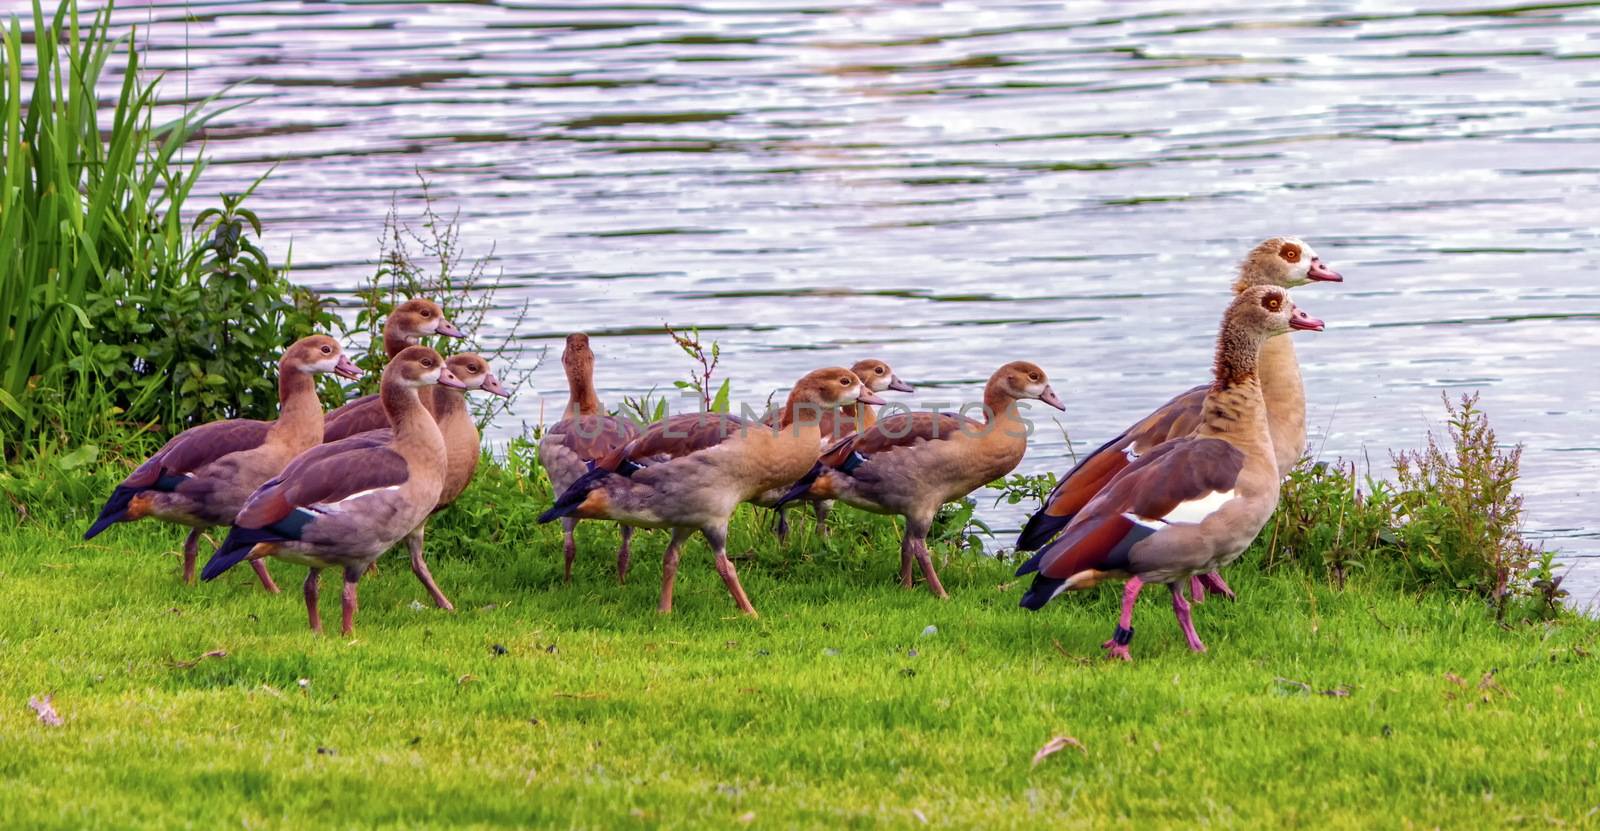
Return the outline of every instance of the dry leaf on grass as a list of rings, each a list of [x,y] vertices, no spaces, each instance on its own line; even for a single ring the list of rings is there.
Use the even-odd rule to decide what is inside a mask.
[[[1069,747],[1075,748],[1086,756],[1087,752],[1086,748],[1076,737],[1064,736],[1056,736],[1040,748],[1033,756],[1032,765],[1036,766],[1047,757]]]
[[[46,726],[59,727],[65,723],[54,708],[51,694],[46,694],[41,697],[29,697],[28,706],[36,712],[39,721]]]

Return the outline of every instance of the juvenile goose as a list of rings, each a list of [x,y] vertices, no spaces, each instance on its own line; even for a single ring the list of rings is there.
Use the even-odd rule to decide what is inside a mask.
[[[562,419],[549,428],[541,439],[537,452],[538,459],[551,481],[554,494],[560,495],[588,471],[595,462],[614,452],[639,435],[639,427],[629,419],[608,415],[599,400],[593,380],[594,355],[587,334],[575,333],[567,337],[562,359],[569,387],[569,398]],[[575,529],[579,518],[565,515],[562,519],[564,564],[563,580],[570,583],[572,565],[576,555]],[[631,558],[630,545],[635,528],[625,524],[620,526],[621,544],[615,556],[618,582],[625,581]]]
[[[896,414],[837,444],[822,457],[810,478],[800,480],[784,498],[785,502],[803,494],[813,499],[836,499],[870,512],[903,516],[907,522],[901,547],[901,583],[912,587],[912,560],[917,562],[931,591],[940,598],[948,597],[936,573],[925,539],[940,506],[1010,473],[1024,456],[1030,427],[1018,410],[1019,400],[1036,399],[1058,409],[1065,409],[1040,367],[1021,360],[1001,366],[986,383],[983,402],[986,419],[983,423],[964,416],[941,413]]]
[[[831,447],[843,438],[870,428],[877,423],[877,412],[874,406],[858,402],[822,412],[819,425],[823,448]],[[866,359],[855,363],[851,368],[867,389],[876,394],[891,390],[908,393],[915,391],[913,386],[899,379],[887,363],[876,359]],[[833,506],[832,500],[814,499],[802,495],[799,499],[810,502],[816,518],[817,533],[824,536],[828,534],[827,518]],[[774,508],[789,488],[785,487],[771,490],[752,501],[761,507]],[[780,543],[786,541],[789,530],[786,507],[777,507],[778,519],[776,533]]]
[[[510,397],[483,358],[475,353],[459,353],[446,359],[445,366],[464,386],[460,389],[441,384],[432,389],[433,415],[445,443],[447,461],[443,485],[435,513],[454,502],[471,482],[481,456],[480,436],[474,419],[467,405],[466,391],[479,390],[502,397]],[[425,521],[406,537],[412,572],[427,590],[438,608],[453,612],[453,605],[434,580],[424,557]],[[386,445],[394,439],[392,427],[358,434],[346,441],[363,441],[374,446]]]
[[[818,412],[855,402],[881,404],[848,369],[835,367],[813,371],[800,380],[788,397],[778,426],[717,413],[684,414],[664,420],[598,462],[594,470],[575,481],[539,519],[541,523],[568,516],[612,520],[641,527],[674,529],[664,557],[663,584],[658,611],[670,612],[682,544],[698,529],[714,551],[716,568],[741,612],[756,616],[725,549],[729,518],[738,504],[805,475],[821,455]]]
[[[1079,461],[1054,488],[1041,509],[1031,517],[1016,541],[1018,551],[1036,550],[1051,540],[1116,474],[1163,443],[1192,433],[1199,425],[1208,385],[1200,385],[1180,394]],[[1275,459],[1280,477],[1287,475],[1305,451],[1305,392],[1292,339],[1272,338],[1262,352],[1259,374],[1275,449]],[[1343,276],[1325,266],[1313,248],[1295,237],[1273,237],[1258,244],[1240,264],[1232,292],[1236,295],[1256,285],[1291,288],[1313,282],[1341,282]],[[1218,576],[1208,580],[1211,590],[1233,597],[1231,591]],[[1204,597],[1197,584],[1192,592],[1197,601]]]
[[[1259,371],[1264,343],[1293,329],[1321,331],[1323,324],[1295,308],[1282,287],[1256,286],[1239,294],[1224,316],[1216,348],[1213,383],[1207,391],[1198,428],[1188,436],[1163,443],[1122,470],[1077,514],[1061,535],[1018,569],[1017,575],[1038,572],[1020,605],[1036,611],[1062,591],[1091,587],[1107,579],[1127,579],[1118,627],[1104,647],[1112,658],[1131,661],[1132,609],[1143,583],[1155,581],[1169,586],[1173,608],[1192,651],[1206,650],[1196,634],[1180,580],[1214,572],[1232,562],[1247,548],[1274,511],[1279,495],[1279,474]]]
[[[192,527],[184,545],[183,580],[192,584],[200,537],[206,528],[230,523],[254,489],[281,471],[297,454],[322,442],[324,416],[312,376],[329,372],[352,380],[361,374],[332,337],[317,335],[298,340],[284,352],[279,365],[279,415],[275,421],[232,419],[204,424],[179,433],[117,486],[83,539],[91,539],[115,523],[150,517]],[[262,586],[273,593],[278,590],[262,563],[255,569]]]
[[[363,572],[386,550],[419,526],[436,505],[443,490],[447,463],[443,435],[419,399],[421,389],[434,384],[463,388],[436,351],[423,345],[404,349],[386,366],[379,395],[394,432],[387,443],[376,444],[360,436],[311,448],[294,459],[282,473],[256,490],[235,519],[232,530],[202,571],[203,579],[210,581],[242,560],[273,556],[310,567],[303,591],[312,631],[322,632],[317,603],[322,568],[338,567],[344,575],[342,632],[350,635],[357,606],[357,584]]]
[[[409,346],[418,344],[421,337],[436,336],[462,338],[465,334],[447,320],[442,309],[431,300],[413,299],[396,306],[384,323],[383,339],[386,356],[392,359]],[[373,394],[356,398],[329,412],[326,421],[324,442],[338,441],[353,435],[390,426],[379,394]],[[433,398],[425,395],[422,400],[425,408],[432,412]]]

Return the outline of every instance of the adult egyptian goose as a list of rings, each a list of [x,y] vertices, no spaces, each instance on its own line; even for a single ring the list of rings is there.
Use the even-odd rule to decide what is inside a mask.
[[[481,456],[480,438],[477,425],[467,405],[466,392],[478,390],[502,397],[510,397],[483,357],[475,353],[459,353],[446,359],[445,366],[464,386],[460,389],[442,384],[432,388],[433,416],[441,432],[446,448],[446,469],[441,494],[434,513],[454,502],[472,481]],[[432,577],[424,555],[425,522],[405,537],[412,571],[429,593],[437,607],[450,612],[455,608]],[[393,428],[358,433],[347,441],[359,440],[375,446],[385,445],[393,440]]]
[[[698,529],[714,551],[716,567],[740,611],[756,616],[725,549],[729,518],[738,505],[780,485],[796,481],[813,467],[820,454],[819,411],[851,403],[882,404],[849,369],[834,367],[814,371],[801,378],[787,398],[779,425],[717,413],[684,414],[656,423],[638,437],[597,462],[595,469],[576,480],[538,520],[542,523],[569,516],[585,519],[607,519],[640,527],[673,529],[665,556],[659,612],[671,612],[675,580],[682,544]]]
[[[819,428],[824,448],[831,447],[845,437],[870,428],[877,423],[877,407],[859,402],[823,412],[820,417]],[[891,391],[914,393],[914,387],[900,379],[886,362],[875,359],[865,359],[855,363],[850,369],[873,394]],[[833,500],[815,499],[802,495],[799,499],[809,502],[813,507],[818,535],[824,536],[828,534],[827,518],[832,508]],[[787,487],[772,490],[752,501],[761,507],[774,508],[787,491]],[[787,509],[786,505],[777,508],[778,518],[776,533],[780,543],[786,541],[788,534]]]
[[[1036,550],[1051,540],[1119,471],[1165,442],[1191,434],[1200,424],[1204,399],[1211,385],[1200,385],[1180,394],[1082,459],[1058,483],[1039,510],[1029,520],[1017,540],[1017,550]],[[1306,432],[1304,387],[1291,338],[1271,338],[1261,356],[1259,371],[1280,476],[1286,476],[1304,453]],[[1290,288],[1314,282],[1342,282],[1343,276],[1325,266],[1314,249],[1296,237],[1275,237],[1259,243],[1240,264],[1233,288],[1235,295],[1257,285]],[[1232,598],[1232,592],[1219,577],[1208,581],[1209,588]],[[1204,597],[1197,584],[1193,593],[1197,601]]]
[[[350,635],[357,606],[357,584],[363,572],[385,551],[417,528],[436,506],[444,487],[447,465],[445,442],[438,426],[421,403],[420,391],[433,384],[463,388],[437,352],[422,345],[403,349],[385,369],[379,394],[394,432],[387,443],[377,445],[361,436],[316,446],[296,457],[279,475],[256,490],[239,513],[227,538],[202,570],[202,579],[212,580],[240,561],[271,556],[310,567],[303,591],[312,631],[322,631],[317,604],[321,569],[341,567],[344,578],[342,632]]]
[[[1077,513],[1062,534],[1019,568],[1017,575],[1038,572],[1020,605],[1036,611],[1062,591],[1090,587],[1108,579],[1127,579],[1118,626],[1112,639],[1103,645],[1112,659],[1131,660],[1132,610],[1143,583],[1155,581],[1169,586],[1173,608],[1192,651],[1206,650],[1195,632],[1180,581],[1215,572],[1235,560],[1250,544],[1273,513],[1279,497],[1279,473],[1259,371],[1264,344],[1292,329],[1321,331],[1324,324],[1294,307],[1285,288],[1258,285],[1239,294],[1225,314],[1217,342],[1213,382],[1206,394],[1198,428],[1188,436],[1164,442],[1123,469]]]
[[[581,332],[567,336],[562,358],[569,389],[569,398],[561,420],[550,426],[540,440],[536,456],[550,480],[554,494],[560,495],[591,469],[594,463],[616,451],[638,436],[641,430],[632,420],[607,414],[597,394],[593,380],[594,358],[589,337]],[[575,529],[579,519],[575,516],[563,516],[562,520],[563,534],[563,580],[570,583],[572,565],[576,555]],[[615,556],[618,582],[625,581],[631,558],[630,544],[635,528],[625,524],[620,526],[621,543]]]
[[[386,355],[390,360],[409,346],[418,344],[422,337],[435,336],[462,338],[465,334],[448,321],[439,305],[427,299],[411,299],[395,307],[384,323],[383,342]],[[356,398],[329,412],[326,421],[324,442],[338,441],[356,434],[390,426],[379,394],[373,394]],[[423,406],[432,412],[433,396],[422,396]]]
[[[213,422],[188,429],[174,437],[117,486],[83,539],[91,539],[114,523],[136,520],[147,516],[192,528],[184,544],[183,581],[193,583],[199,538],[205,529],[230,523],[253,490],[282,470],[299,453],[322,442],[324,415],[312,376],[330,372],[349,379],[360,378],[360,371],[343,353],[337,340],[317,334],[300,340],[283,353],[279,366],[279,414],[275,421],[236,419]],[[262,564],[255,570],[264,588],[274,593],[278,589]]]
[[[1041,367],[1021,360],[1001,366],[988,380],[983,396],[984,421],[947,413],[910,413],[893,415],[876,423],[873,427],[841,441],[822,456],[814,473],[794,486],[783,501],[805,494],[814,499],[838,499],[869,512],[903,516],[907,522],[901,546],[901,583],[908,588],[912,585],[911,563],[915,558],[932,592],[940,598],[949,597],[937,575],[925,540],[941,505],[962,498],[978,488],[1005,476],[1023,459],[1031,427],[1019,411],[1018,401],[1034,398],[1058,409],[1065,409]]]

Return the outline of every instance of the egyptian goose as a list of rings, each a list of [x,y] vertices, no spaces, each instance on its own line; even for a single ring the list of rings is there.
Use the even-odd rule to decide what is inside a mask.
[[[1001,366],[987,381],[983,401],[986,421],[945,413],[910,413],[893,415],[832,447],[819,461],[816,469],[792,488],[783,501],[806,495],[814,499],[838,499],[869,512],[903,516],[907,522],[901,546],[901,583],[912,587],[911,560],[916,559],[931,591],[940,598],[949,597],[937,575],[925,540],[941,505],[959,499],[1011,472],[1025,455],[1030,425],[1019,412],[1018,401],[1034,398],[1058,409],[1065,409],[1041,367],[1021,360]]]
[[[1021,532],[1016,543],[1019,551],[1037,550],[1064,529],[1072,519],[1119,471],[1165,442],[1191,434],[1199,425],[1208,385],[1200,385],[1177,396],[1082,459],[1060,481]],[[1295,351],[1291,338],[1272,338],[1262,352],[1259,373],[1281,478],[1298,463],[1305,446],[1305,393]],[[1295,287],[1313,282],[1342,282],[1343,276],[1325,266],[1313,248],[1295,237],[1275,237],[1258,244],[1240,264],[1233,291],[1236,295],[1254,286]],[[1206,581],[1210,590],[1232,597],[1232,592],[1218,576]],[[1198,602],[1204,597],[1197,583],[1192,594]]]
[[[607,414],[596,393],[593,376],[594,356],[588,335],[575,332],[567,337],[562,359],[569,388],[569,397],[562,419],[550,427],[540,440],[536,456],[551,482],[553,492],[559,495],[590,470],[594,463],[614,452],[639,435],[640,429],[632,420]],[[578,522],[577,516],[563,516],[562,520],[564,561],[563,580],[570,583],[572,565],[576,555],[575,528]],[[635,528],[625,524],[620,526],[621,543],[616,556],[618,582],[625,581],[631,558],[630,543]]]
[[[421,337],[434,336],[462,338],[465,334],[448,321],[439,305],[427,299],[412,299],[398,305],[384,322],[383,343],[386,355],[390,360],[409,346],[418,344]],[[389,425],[379,394],[357,397],[327,414],[324,442],[333,442],[367,431],[385,428]],[[433,396],[422,396],[423,406],[432,412]]]
[[[714,551],[716,568],[741,612],[756,615],[725,549],[728,521],[737,505],[779,485],[796,481],[814,466],[820,454],[819,411],[851,403],[882,404],[848,368],[817,369],[803,377],[788,396],[779,426],[712,412],[674,416],[651,426],[643,434],[597,462],[595,469],[576,480],[538,520],[542,523],[569,516],[585,519],[607,519],[640,527],[673,529],[664,557],[663,584],[658,610],[664,613],[672,611],[674,583],[683,543],[698,529]]]
[[[384,370],[379,394],[394,432],[387,443],[376,444],[360,436],[311,448],[294,459],[282,473],[256,490],[239,513],[227,538],[203,569],[202,578],[211,581],[240,561],[271,556],[310,567],[303,591],[312,631],[322,632],[317,603],[321,570],[332,567],[341,568],[344,576],[342,632],[352,633],[359,577],[385,551],[420,526],[439,501],[446,477],[447,461],[443,435],[419,399],[422,388],[435,384],[464,389],[437,352],[422,345],[403,349]]]
[[[324,418],[313,375],[331,372],[348,379],[360,378],[360,370],[344,355],[336,339],[319,335],[300,339],[282,354],[279,366],[279,414],[275,421],[236,419],[213,422],[188,429],[174,437],[117,486],[83,539],[93,538],[114,523],[149,517],[192,527],[184,545],[183,580],[192,584],[200,536],[206,528],[230,523],[254,489],[281,471],[295,456],[322,441]],[[262,586],[273,593],[278,590],[262,563],[255,569]]]
[[[481,456],[480,438],[477,426],[466,400],[466,391],[479,390],[502,397],[510,396],[491,371],[486,360],[476,353],[459,353],[446,359],[445,366],[463,385],[462,389],[440,384],[432,390],[433,416],[441,432],[446,448],[446,471],[435,513],[454,502],[472,481]],[[425,522],[406,537],[412,571],[429,593],[437,607],[450,612],[455,608],[434,580],[424,557]],[[392,427],[357,434],[348,440],[360,440],[376,446],[386,445],[394,439]]]
[[[1275,510],[1279,496],[1279,473],[1259,371],[1264,344],[1292,329],[1321,331],[1324,324],[1294,307],[1285,288],[1258,285],[1239,294],[1224,316],[1216,348],[1213,383],[1207,391],[1198,428],[1188,436],[1164,442],[1121,470],[1077,513],[1062,534],[1019,568],[1017,575],[1038,572],[1020,605],[1036,611],[1062,591],[1087,588],[1109,579],[1127,579],[1118,626],[1112,639],[1103,645],[1111,658],[1130,660],[1133,606],[1143,583],[1155,581],[1169,586],[1172,606],[1192,651],[1206,650],[1195,632],[1180,580],[1213,573],[1231,563],[1248,547]]]
[[[877,423],[877,411],[874,406],[857,403],[822,412],[819,427],[824,448],[831,447],[845,437],[870,428]],[[888,363],[875,359],[865,359],[855,363],[850,369],[873,394],[891,391],[914,393],[914,387],[898,378]],[[800,496],[813,506],[818,534],[824,536],[828,533],[827,518],[834,503],[830,500],[812,499]],[[752,502],[762,507],[773,508],[789,488],[783,487],[767,492]],[[776,533],[780,543],[786,541],[788,533],[787,510],[786,506],[777,509],[778,519]]]

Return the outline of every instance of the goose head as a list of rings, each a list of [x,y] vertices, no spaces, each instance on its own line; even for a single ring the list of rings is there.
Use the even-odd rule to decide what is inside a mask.
[[[453,374],[438,352],[427,346],[411,346],[401,352],[386,366],[383,377],[385,384],[394,383],[413,388],[437,385],[458,389],[465,389],[465,384]]]
[[[428,299],[415,298],[402,303],[392,311],[386,324],[386,328],[391,327],[409,343],[416,344],[421,337],[436,336],[459,338],[464,337],[464,333],[452,324],[446,317],[442,308],[436,303]]]
[[[1031,399],[1040,401],[1059,410],[1065,410],[1065,406],[1051,386],[1044,370],[1034,363],[1023,361],[1013,361],[999,368],[991,377],[989,384],[990,388],[996,389],[1015,400]]]
[[[1343,276],[1325,265],[1316,251],[1300,238],[1284,236],[1267,239],[1256,246],[1240,264],[1238,276],[1234,287],[1236,292],[1255,286],[1274,286],[1284,288],[1292,288],[1314,282],[1343,282]]]
[[[510,398],[510,393],[503,388],[498,378],[492,373],[486,360],[476,353],[461,353],[450,356],[446,361],[446,367],[464,386],[468,390],[480,390],[504,398]]]
[[[908,393],[914,392],[914,387],[898,378],[888,364],[880,360],[868,359],[859,361],[852,366],[851,370],[871,392],[877,393],[891,390]]]
[[[309,374],[333,373],[342,378],[353,380],[361,377],[361,370],[345,356],[339,343],[334,338],[324,335],[313,335],[296,341],[284,354],[281,366]]]

